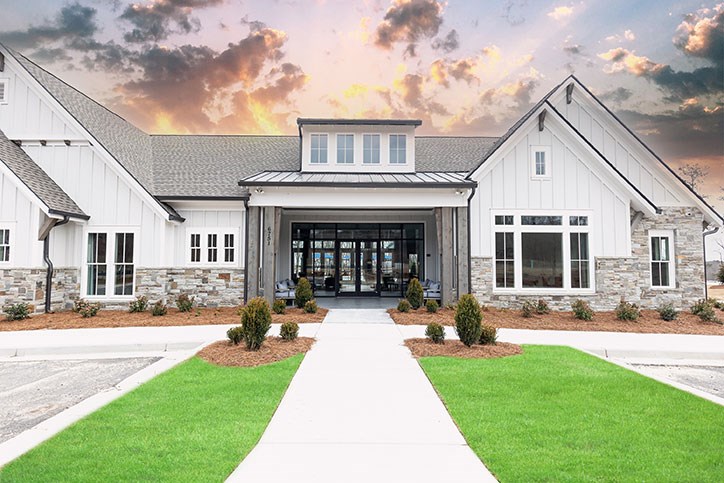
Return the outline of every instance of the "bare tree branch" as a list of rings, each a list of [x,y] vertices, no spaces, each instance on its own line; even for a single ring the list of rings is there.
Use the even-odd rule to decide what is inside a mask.
[[[694,190],[698,192],[700,181],[709,174],[710,169],[697,164],[687,163],[679,168],[678,170],[686,184]]]

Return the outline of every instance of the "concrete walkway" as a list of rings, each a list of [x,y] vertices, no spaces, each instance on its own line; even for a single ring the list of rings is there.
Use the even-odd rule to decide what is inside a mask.
[[[409,481],[418,483],[448,481],[461,482],[496,481],[466,443],[420,367],[403,344],[402,334],[384,310],[331,310],[318,332],[316,345],[306,356],[260,442],[234,472],[227,481],[280,482],[366,482]]]

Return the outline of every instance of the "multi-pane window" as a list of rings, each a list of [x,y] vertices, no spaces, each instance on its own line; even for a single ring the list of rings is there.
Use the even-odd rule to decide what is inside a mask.
[[[6,262],[10,261],[10,229],[0,229],[0,263]]]
[[[406,135],[402,134],[391,134],[389,137],[390,160],[389,161],[390,164],[406,164]]]
[[[327,152],[328,138],[327,134],[310,134],[311,148],[311,153],[310,164],[327,164]]]
[[[550,153],[551,151],[549,146],[531,146],[531,173],[534,178],[551,178]]]
[[[545,151],[535,151],[535,166],[536,176],[546,176],[546,166]]]
[[[496,215],[495,218],[495,224],[498,225],[513,225],[514,223],[514,216],[510,215]]]
[[[337,134],[337,164],[354,164],[354,134]]]
[[[190,261],[196,263],[201,261],[201,234],[197,233],[192,233],[190,237]]]
[[[230,263],[234,262],[234,234],[224,234],[224,263]]]
[[[571,284],[571,288],[590,288],[589,263],[589,250],[588,233],[570,233]]]
[[[499,232],[495,234],[496,238],[496,245],[495,249],[496,257],[496,287],[503,288],[514,288],[515,284],[514,269],[514,233],[510,232]]]
[[[101,296],[106,295],[107,275],[107,266],[106,262],[107,246],[107,233],[89,233],[88,237],[87,256],[87,295],[96,296]]]
[[[218,248],[217,241],[218,237],[217,234],[207,234],[207,246],[208,254],[207,261],[210,263],[214,263],[218,261]]]
[[[380,164],[380,134],[363,134],[363,164]]]
[[[672,245],[673,233],[669,232],[651,232],[651,285],[654,287],[674,287],[674,282],[673,247]]]
[[[114,295],[133,295],[134,261],[133,263],[134,247],[134,233],[116,233],[115,238],[115,282]]]

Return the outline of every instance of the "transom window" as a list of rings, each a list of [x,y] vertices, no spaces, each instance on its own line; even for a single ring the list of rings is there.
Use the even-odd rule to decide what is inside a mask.
[[[402,134],[391,134],[389,137],[390,147],[390,157],[389,164],[406,164],[406,135]]]
[[[132,296],[134,292],[134,286],[135,266],[134,262],[136,233],[123,231],[109,231],[105,232],[88,232],[86,255],[85,296]]]
[[[311,152],[310,163],[315,164],[326,164],[327,162],[328,154],[327,156],[328,150],[327,148],[328,144],[328,138],[327,134],[310,134],[311,148]]]
[[[238,258],[236,254],[238,236],[237,238],[238,229],[234,228],[221,228],[215,229],[189,228],[187,231],[187,263],[190,265],[228,265],[235,264]]]
[[[10,261],[10,228],[4,228],[0,230],[0,263],[6,263]]]
[[[674,258],[673,237],[673,231],[650,231],[650,238],[651,270],[651,286],[659,288],[671,288],[675,287],[675,267],[673,262]]]
[[[549,146],[531,146],[531,173],[533,178],[550,178],[551,174],[551,168],[550,163],[551,151]]]
[[[363,164],[380,164],[380,134],[363,134]]]
[[[591,290],[593,277],[591,267],[590,238],[587,215],[564,216],[555,214],[502,214],[494,214],[494,223],[495,285],[496,289],[517,290],[523,292],[570,291]]]
[[[337,134],[337,164],[354,164],[354,134]]]

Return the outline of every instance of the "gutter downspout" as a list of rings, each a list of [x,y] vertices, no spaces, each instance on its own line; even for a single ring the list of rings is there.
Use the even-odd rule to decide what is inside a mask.
[[[49,249],[50,233],[53,228],[69,223],[69,217],[64,215],[63,219],[54,224],[48,231],[47,235],[43,240],[43,258],[47,266],[46,277],[45,304],[44,313],[52,313],[51,306],[52,279],[54,267],[52,261],[49,256]]]
[[[243,200],[245,209],[245,228],[244,232],[245,236],[244,244],[245,248],[244,255],[244,292],[243,297],[244,305],[246,305],[248,301],[248,264],[249,242],[249,198]]]
[[[472,262],[471,247],[471,203],[472,199],[476,193],[477,183],[472,189],[471,193],[467,201],[467,218],[468,216],[467,225],[467,255],[468,271],[467,275],[468,279],[468,294],[472,293],[472,276],[471,272],[472,268],[471,266]]]
[[[705,299],[708,299],[708,282],[706,270],[706,237],[714,234],[719,231],[719,227],[715,227],[711,229],[703,232],[703,244],[704,266],[705,279],[704,281],[705,295]]]

